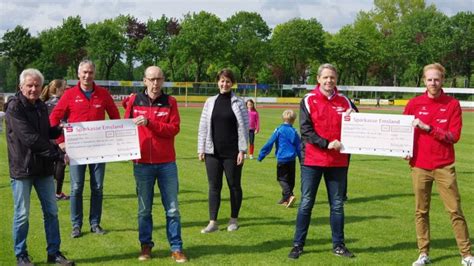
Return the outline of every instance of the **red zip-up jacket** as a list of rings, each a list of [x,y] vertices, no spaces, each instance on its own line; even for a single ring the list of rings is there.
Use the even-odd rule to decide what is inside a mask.
[[[410,100],[404,110],[404,114],[413,115],[424,123],[431,127],[430,133],[415,127],[413,158],[409,161],[411,166],[429,170],[436,169],[451,164],[455,161],[455,156],[454,145],[460,138],[462,126],[462,113],[459,101],[454,98],[447,95],[442,91],[440,96],[436,98],[429,98],[427,92]]]
[[[349,99],[343,95],[338,93],[337,88],[335,88],[335,93],[329,99],[320,92],[319,84],[312,92],[304,96],[300,105],[300,130],[302,142],[302,147],[301,154],[302,158],[301,163],[306,166],[335,167],[347,167],[349,162],[348,158],[348,154],[343,154],[333,149],[327,149],[329,143],[334,140],[340,140],[341,136],[341,126],[342,114],[347,110],[351,108],[351,104]]]
[[[126,118],[134,118],[141,115],[147,118],[148,122],[147,126],[138,126],[139,139],[141,155],[141,159],[134,161],[137,163],[152,164],[174,162],[176,159],[174,144],[175,136],[180,132],[180,118],[177,103],[175,98],[169,95],[163,93],[156,99],[152,101],[145,92],[141,92],[134,95],[130,96],[124,116]]]
[[[106,111],[110,119],[120,119],[120,114],[111,95],[105,88],[98,86],[94,83],[93,86],[93,91],[89,100],[80,87],[80,82],[77,85],[65,91],[63,95],[49,116],[51,126],[57,126],[60,122],[62,120],[66,118],[68,123],[92,121],[105,120],[105,113]],[[61,143],[64,142],[64,135],[57,139],[57,143]]]

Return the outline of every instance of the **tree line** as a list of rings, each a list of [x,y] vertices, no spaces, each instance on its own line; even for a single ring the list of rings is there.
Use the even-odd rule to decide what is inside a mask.
[[[26,67],[35,67],[42,71],[47,81],[56,78],[76,79],[77,64],[84,58],[89,58],[97,64],[96,79],[117,80],[141,80],[144,68],[150,65],[159,65],[165,72],[168,81],[214,81],[216,72],[223,67],[234,69],[239,82],[285,84],[315,83],[315,72],[319,64],[327,62],[334,64],[339,71],[339,84],[347,85],[420,86],[423,66],[433,62],[439,62],[446,66],[451,86],[471,87],[471,80],[474,58],[474,16],[472,12],[460,12],[450,18],[436,9],[436,5],[426,5],[425,0],[374,0],[374,7],[370,12],[359,11],[354,22],[341,28],[336,34],[327,33],[318,20],[295,18],[271,29],[258,13],[242,11],[236,13],[224,21],[210,12],[189,13],[179,19],[163,16],[141,21],[131,15],[122,15],[84,26],[80,16],[66,18],[60,26],[43,30],[35,37],[25,28],[19,25],[2,36],[0,44],[0,88],[6,91],[14,90],[20,72]]]

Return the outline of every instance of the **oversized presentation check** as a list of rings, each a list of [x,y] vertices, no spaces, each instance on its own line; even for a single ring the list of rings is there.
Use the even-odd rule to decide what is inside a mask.
[[[67,124],[64,128],[66,151],[70,160],[70,165],[77,165],[138,159],[141,157],[139,146],[138,130],[132,119],[124,119],[120,120],[109,120],[73,123]]]
[[[376,155],[393,156],[401,157],[412,156],[413,152],[414,129],[411,124],[415,117],[411,115],[372,114],[366,113],[352,113],[351,116],[342,116],[341,142],[343,146],[341,153]]]

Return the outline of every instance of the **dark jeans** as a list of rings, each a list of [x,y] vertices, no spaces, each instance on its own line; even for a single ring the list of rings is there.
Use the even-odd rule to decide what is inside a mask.
[[[290,161],[292,162],[281,163],[277,163],[277,180],[279,183],[282,189],[282,199],[286,201],[289,197],[293,195],[293,190],[295,186],[295,161]]]
[[[178,197],[179,186],[177,168],[175,161],[170,163],[152,164],[134,164],[134,174],[136,182],[136,189],[138,200],[138,222],[139,240],[142,245],[154,245],[152,240],[153,224],[152,210],[154,198],[154,191],[155,185],[157,182],[161,197],[161,200],[166,218],[166,234],[170,245],[171,251],[175,251],[182,250],[181,227]]]
[[[294,245],[300,246],[304,246],[311,218],[312,209],[314,205],[318,188],[323,175],[328,195],[328,200],[330,207],[330,223],[332,234],[332,238],[333,246],[344,243],[344,209],[343,194],[345,189],[348,169],[347,167],[328,167],[306,166],[302,165],[301,168],[301,203],[298,210],[294,240]]]
[[[209,188],[209,212],[210,220],[217,220],[218,212],[221,200],[221,193],[223,182],[223,173],[225,173],[230,193],[231,213],[231,218],[238,218],[239,213],[242,202],[242,194],[241,181],[242,165],[236,165],[236,158],[224,158],[216,157],[206,153],[205,161],[208,178]]]
[[[69,166],[71,182],[71,192],[70,196],[71,210],[71,218],[72,226],[81,228],[83,221],[83,192],[84,188],[86,167],[89,167],[91,198],[90,199],[90,209],[89,222],[91,226],[99,225],[101,220],[103,197],[103,188],[105,169],[105,163],[97,163],[99,164],[79,165],[73,165]]]
[[[255,134],[255,130],[254,129],[250,129],[249,132],[249,143],[250,145],[254,145]]]
[[[29,229],[30,201],[32,188],[34,187],[41,205],[43,216],[44,230],[46,234],[47,250],[47,254],[56,254],[60,249],[61,243],[58,216],[58,210],[56,200],[54,194],[54,181],[51,175],[46,177],[34,177],[22,179],[11,179],[11,184],[13,195],[14,214],[13,215],[13,236],[14,252],[16,256],[27,254],[27,237]],[[35,236],[38,237],[38,232],[35,232]],[[6,241],[2,240],[4,244]]]

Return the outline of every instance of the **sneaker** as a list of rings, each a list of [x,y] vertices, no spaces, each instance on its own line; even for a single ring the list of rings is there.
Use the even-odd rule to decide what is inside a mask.
[[[281,200],[276,203],[279,205],[284,205],[284,206],[288,205],[288,203],[287,199],[283,198]]]
[[[428,256],[429,255],[424,254],[420,254],[418,258],[415,262],[413,262],[412,266],[420,266],[424,265],[431,264],[431,262]]]
[[[470,256],[463,258],[461,262],[462,265],[465,266],[474,266],[474,258],[473,256]]]
[[[106,231],[102,229],[100,225],[92,225],[90,231],[93,233],[100,235],[104,235],[106,232]]]
[[[178,263],[182,263],[187,262],[188,259],[187,258],[183,252],[179,250],[177,251],[175,251],[171,253],[171,255],[172,259],[173,259]]]
[[[350,258],[355,257],[353,253],[352,253],[346,248],[344,244],[339,244],[333,249],[333,253],[337,256],[346,257]]]
[[[201,233],[205,234],[207,233],[211,233],[217,231],[218,231],[218,226],[217,222],[209,222],[209,223],[205,228],[201,230]]]
[[[298,259],[299,257],[303,252],[303,246],[294,246],[291,250],[288,256],[288,258],[293,259]]]
[[[77,238],[81,236],[81,229],[78,227],[73,227],[71,234],[72,239],[73,238]]]
[[[66,193],[61,192],[60,194],[56,194],[56,199],[57,201],[62,200],[69,200],[70,198],[71,197],[65,194]]]
[[[287,202],[286,207],[288,208],[292,207],[292,206],[294,203],[296,199],[296,197],[292,195],[292,196],[289,197]]]
[[[21,254],[17,256],[17,266],[34,266],[34,265],[31,261],[30,257],[25,253],[26,254]]]
[[[254,159],[253,155],[251,155],[249,156],[250,160],[253,160]]]
[[[239,229],[239,226],[237,222],[237,219],[233,218],[231,218],[227,227],[227,231],[230,232],[235,231]]]
[[[48,254],[47,258],[47,262],[50,263],[54,263],[57,265],[71,266],[75,265],[75,262],[71,260],[69,260],[60,252],[55,253],[57,254]]]
[[[151,259],[151,255],[152,245],[149,245],[145,244],[141,246],[141,252],[138,258],[139,261],[146,261]]]

